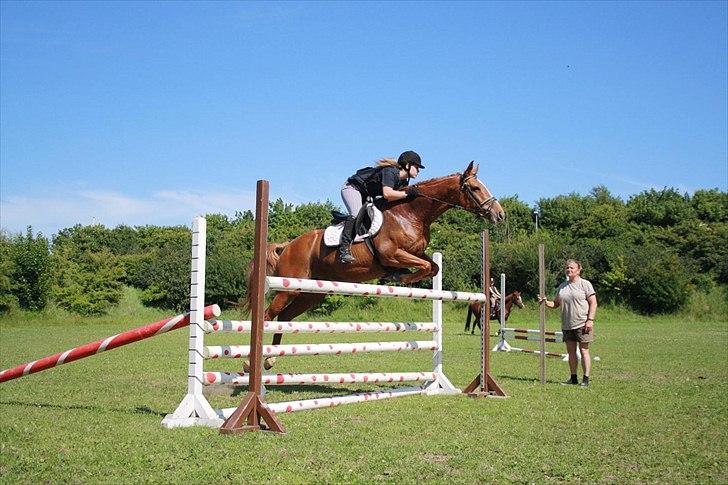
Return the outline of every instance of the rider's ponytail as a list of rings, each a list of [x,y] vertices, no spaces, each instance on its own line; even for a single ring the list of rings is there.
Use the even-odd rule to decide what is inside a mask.
[[[377,167],[380,168],[391,166],[398,166],[398,161],[394,159],[386,158],[382,158],[384,159],[380,159],[377,163]]]

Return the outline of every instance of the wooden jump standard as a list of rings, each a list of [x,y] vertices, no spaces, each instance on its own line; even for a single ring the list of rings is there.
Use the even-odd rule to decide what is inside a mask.
[[[481,345],[480,374],[464,389],[464,393],[471,397],[507,397],[507,395],[494,379],[490,371],[490,315],[491,311],[490,306],[491,295],[490,286],[490,249],[489,232],[486,228],[482,235],[482,278],[483,292],[486,296],[481,313]]]

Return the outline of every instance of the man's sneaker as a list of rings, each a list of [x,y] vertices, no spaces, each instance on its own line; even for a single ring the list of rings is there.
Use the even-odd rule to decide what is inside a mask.
[[[583,380],[580,385],[581,388],[585,388],[589,387],[589,380]]]
[[[578,381],[573,380],[571,379],[567,379],[567,380],[560,383],[563,385],[577,385],[579,384]]]

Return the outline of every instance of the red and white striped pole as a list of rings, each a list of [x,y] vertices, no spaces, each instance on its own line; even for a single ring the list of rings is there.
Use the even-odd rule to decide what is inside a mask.
[[[189,313],[179,315],[144,326],[90,343],[81,346],[12,368],[0,371],[0,383],[38,372],[67,363],[84,358],[141,340],[172,331],[189,325],[190,321]],[[211,319],[220,315],[220,309],[218,305],[205,306],[204,313],[205,319]]]

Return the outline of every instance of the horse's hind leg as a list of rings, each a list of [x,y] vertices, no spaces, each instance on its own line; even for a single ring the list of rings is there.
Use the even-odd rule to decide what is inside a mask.
[[[474,321],[471,334],[474,334],[476,326],[476,324],[478,328],[480,328],[482,334],[481,313],[484,307],[481,303],[476,309],[474,313]]]
[[[468,309],[467,317],[465,325],[464,332],[466,332],[470,329],[470,325],[472,313],[472,310],[469,306]]]
[[[324,294],[298,293],[294,299],[278,313],[278,321],[291,321],[295,318],[316,305],[321,302],[326,295]],[[267,370],[273,367],[276,357],[267,357],[264,362],[264,368]],[[280,345],[282,338],[282,333],[277,333],[273,335],[272,345]]]
[[[272,321],[300,294],[296,292],[278,292],[273,299],[270,304],[265,310],[264,315],[264,321]],[[247,373],[250,369],[250,363],[247,359],[243,364],[243,370]],[[280,334],[275,334],[279,342],[280,340]]]

